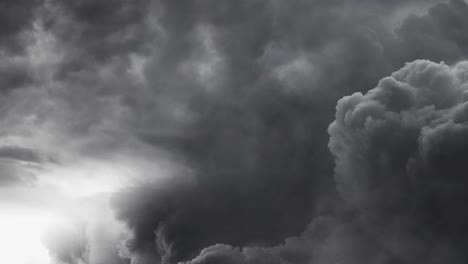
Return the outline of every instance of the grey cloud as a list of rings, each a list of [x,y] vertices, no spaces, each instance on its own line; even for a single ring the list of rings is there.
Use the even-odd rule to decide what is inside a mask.
[[[148,133],[142,138],[158,147],[163,140],[164,147],[179,154],[179,158],[196,171],[196,185],[188,190],[177,188],[171,191],[168,198],[158,198],[158,191],[138,197],[121,195],[122,200],[136,200],[130,204],[149,204],[154,214],[141,212],[142,224],[134,223],[133,219],[140,212],[128,211],[125,201],[117,205],[117,212],[136,232],[134,243],[138,252],[138,245],[152,244],[156,247],[154,230],[161,228],[158,238],[172,247],[167,252],[167,261],[172,262],[194,257],[203,247],[216,243],[231,243],[237,245],[252,243],[271,244],[281,241],[284,236],[300,232],[313,215],[315,198],[314,185],[321,180],[311,176],[323,168],[314,168],[313,159],[322,153],[314,148],[315,144],[309,133],[321,119],[306,121],[304,113],[316,110],[308,98],[289,96],[281,91],[276,83],[263,80],[263,73],[257,61],[272,38],[272,19],[269,5],[261,0],[249,4],[242,2],[235,3],[219,2],[211,9],[195,6],[188,2],[181,8],[179,3],[166,3],[161,19],[162,30],[167,33],[168,40],[161,52],[148,63],[146,73],[156,99],[155,112],[166,113],[163,117],[170,120],[167,124],[181,130],[182,137],[160,137],[157,128],[151,123],[142,124],[146,131],[154,131],[152,137]],[[204,60],[205,44],[200,40],[206,33],[213,43],[214,52],[220,55],[220,65],[213,69],[214,88],[210,91],[204,89],[212,83],[199,77],[196,66]],[[188,111],[189,121],[178,121],[168,104],[180,111]],[[143,117],[154,112],[142,112]],[[146,197],[155,197],[146,203]],[[256,27],[244,28],[254,23]],[[267,219],[277,219],[273,223]]]
[[[53,157],[30,148],[12,145],[4,145],[0,147],[0,186],[23,185],[33,185],[37,178],[34,170],[40,169],[47,163],[58,163]]]
[[[130,248],[137,255],[148,248],[162,250],[164,261],[171,263],[192,258],[204,247],[218,242],[240,246],[251,244],[272,245],[281,241],[284,237],[296,234],[314,217],[323,197],[335,195],[330,176],[332,160],[322,142],[327,140],[326,127],[333,118],[330,110],[336,99],[346,93],[369,90],[380,77],[384,76],[407,60],[405,38],[398,30],[395,35],[385,24],[384,16],[391,14],[391,10],[364,10],[353,16],[348,13],[350,7],[340,2],[295,2],[290,5],[265,1],[227,3],[222,2],[198,4],[190,1],[177,3],[161,1],[159,5],[158,21],[164,40],[158,42],[159,52],[150,57],[145,67],[150,97],[134,99],[136,114],[135,125],[144,131],[140,138],[146,142],[167,149],[184,165],[195,170],[195,185],[187,189],[169,185],[162,195],[160,189],[141,188],[142,195],[122,193],[115,204],[117,214],[136,232]],[[164,135],[160,126],[153,124],[164,124],[172,136]],[[373,158],[377,155],[373,152],[360,159]],[[405,135],[395,135],[395,142],[405,137]],[[384,181],[382,185],[397,185],[398,183]],[[407,148],[415,147],[408,138]],[[368,111],[380,106],[371,104]],[[404,102],[394,101],[396,108]],[[455,1],[440,6],[453,6]],[[356,178],[366,175],[356,172]],[[403,162],[396,158],[394,164]],[[396,193],[394,199],[402,199]],[[142,209],[138,204],[146,204]],[[387,140],[383,137],[374,140]]]
[[[236,247],[220,244],[205,248],[199,255],[187,263],[193,264],[216,263],[412,263],[464,263],[467,257],[464,250],[466,243],[466,214],[463,206],[466,202],[466,182],[464,178],[466,149],[466,104],[464,95],[468,87],[466,75],[467,63],[463,62],[453,66],[420,60],[413,62],[380,81],[377,87],[364,94],[357,93],[343,98],[338,103],[335,121],[330,126],[330,148],[335,157],[335,178],[340,194],[350,206],[331,213],[330,217],[316,217],[300,236],[286,238],[284,242],[274,247]]]
[[[103,64],[110,63],[118,63],[120,57],[127,57],[133,53],[140,53],[149,48],[152,35],[151,29],[146,20],[150,1],[145,0],[129,1],[93,1],[83,0],[70,2],[70,1],[53,0],[48,2],[43,12],[42,23],[46,31],[51,32],[58,42],[58,47],[64,50],[64,57],[60,63],[60,67],[56,78],[66,78],[82,72],[92,72]]]
[[[12,159],[17,161],[21,161],[34,163],[39,164],[41,163],[54,161],[53,158],[38,151],[33,149],[19,146],[9,145],[0,146],[0,158],[5,159]]]
[[[408,64],[388,77],[381,80],[378,86],[364,95],[358,93],[345,97],[338,102],[336,119],[328,130],[331,136],[329,146],[335,157],[335,168],[337,187],[345,199],[363,213],[373,215],[382,226],[392,226],[396,221],[418,240],[427,242],[447,244],[452,251],[447,257],[458,258],[460,262],[467,259],[464,252],[459,250],[466,245],[465,235],[467,230],[464,224],[467,216],[463,207],[466,202],[466,182],[463,176],[465,168],[463,160],[466,146],[463,136],[466,132],[464,111],[465,107],[464,96],[466,89],[466,62],[462,62],[452,67],[427,61],[417,61]],[[406,261],[415,262],[414,255],[409,254],[404,256]],[[402,248],[406,241],[400,241]]]
[[[32,69],[31,68],[26,60],[3,57],[0,66],[0,91],[7,92],[13,89],[23,87],[26,85],[33,83]]]
[[[254,247],[234,248],[228,245],[217,245],[209,247],[203,250],[197,258],[185,263],[192,264],[229,263],[243,264],[264,263],[286,264],[293,263],[297,264],[316,263],[372,263],[389,264],[404,263],[391,253],[370,234],[366,232],[359,222],[350,220],[345,218],[341,220],[333,217],[320,217],[313,220],[303,233],[298,236],[286,238],[283,244],[270,248]]]
[[[401,27],[397,32],[401,36],[402,44],[405,48],[404,55],[409,61],[416,59],[429,59],[435,61],[445,61],[451,63],[467,58],[467,39],[464,33],[468,28],[468,22],[467,18],[468,10],[468,4],[462,0],[451,0],[447,3],[443,3],[436,5],[429,10],[427,15],[421,16],[411,16],[404,21]]]
[[[0,187],[6,188],[12,186],[18,186],[31,185],[36,179],[34,173],[28,171],[20,164],[13,162],[0,159]]]
[[[49,97],[59,107],[40,115],[45,120],[53,120],[76,142],[82,136],[109,130],[83,148],[86,155],[96,152],[105,155],[114,151],[107,145],[120,144],[119,132],[137,137],[145,146],[165,150],[179,166],[190,168],[181,178],[192,177],[193,183],[168,182],[126,190],[115,195],[114,207],[119,218],[133,230],[134,237],[128,241],[127,255],[136,262],[153,261],[160,253],[165,262],[185,261],[197,256],[203,248],[219,243],[232,244],[205,250],[195,262],[215,261],[225,255],[233,261],[245,261],[244,245],[271,246],[302,231],[314,216],[331,210],[324,200],[334,200],[336,193],[332,177],[333,159],[328,150],[326,129],[334,114],[333,105],[345,94],[368,91],[382,77],[414,58],[454,61],[464,56],[463,39],[465,3],[457,0],[437,5],[426,15],[406,19],[395,31],[385,23],[397,10],[414,1],[292,1],[287,3],[279,1],[67,1],[51,0],[41,10],[41,26],[56,39],[56,51],[64,55],[56,65]],[[387,132],[404,130],[392,135],[377,135],[371,140],[380,146],[360,156],[334,149],[333,154],[345,157],[336,164],[338,172],[350,167],[350,183],[340,180],[339,189],[349,203],[371,208],[385,204],[384,208],[392,208],[405,199],[405,153],[414,153],[418,147],[419,126],[432,118],[430,106],[445,107],[461,96],[456,91],[442,98],[438,87],[451,85],[451,74],[432,83],[412,79],[414,87],[427,86],[434,93],[418,93],[398,86],[409,76],[387,78],[380,83],[395,95],[390,98],[384,93],[362,103],[353,125],[364,123],[367,112],[387,118],[387,109],[405,109],[416,104],[430,104],[407,116],[390,115],[380,129]],[[364,164],[382,158],[387,174],[398,176],[374,180],[369,172],[376,168]],[[130,74],[133,54],[142,57],[140,81]],[[414,163],[424,167],[433,157],[428,147],[425,158],[414,159]],[[377,185],[376,192],[350,192],[346,187],[372,189]],[[332,139],[348,140],[349,133],[336,132]],[[437,48],[419,41],[427,36]],[[446,132],[427,130],[428,136]],[[437,69],[426,73],[430,76],[440,74]],[[356,95],[347,101],[362,100]],[[386,186],[403,186],[403,190]]]
[[[0,42],[0,50],[4,53],[20,54],[24,52],[24,48],[30,43],[30,37],[27,33],[33,29],[33,24],[35,21],[36,13],[43,2],[42,0],[34,0],[30,1],[26,0],[5,0],[0,3],[0,32],[2,35]]]

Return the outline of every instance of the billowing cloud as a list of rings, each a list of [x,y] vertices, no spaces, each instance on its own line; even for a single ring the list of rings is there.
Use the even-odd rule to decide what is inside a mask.
[[[468,6],[466,2],[462,0],[451,0],[447,3],[441,3],[429,9],[428,14],[422,16],[410,15],[402,24],[401,28],[397,31],[401,38],[405,47],[404,56],[410,60],[417,59],[430,59],[436,61],[445,61],[451,63],[467,58],[467,40],[464,34],[468,29],[468,21],[465,16],[468,12]]]
[[[194,171],[194,182],[187,185],[171,184],[121,193],[116,200],[116,212],[136,233],[129,243],[131,251],[138,255],[147,250],[159,251],[165,262],[171,263],[192,258],[202,249],[217,242],[235,246],[254,245],[274,245],[286,237],[299,233],[317,213],[323,201],[334,195],[334,188],[330,178],[332,160],[323,146],[328,137],[324,132],[332,116],[331,108],[335,100],[345,93],[369,90],[379,78],[407,60],[405,36],[384,22],[405,3],[384,10],[372,9],[374,17],[364,11],[353,16],[346,15],[352,6],[344,5],[340,2],[310,3],[299,1],[287,6],[277,2],[229,3],[220,2],[210,5],[198,5],[193,2],[169,3],[161,0],[157,15],[162,38],[158,53],[147,59],[144,70],[150,95],[156,96],[149,108],[139,108],[148,104],[147,96],[134,98],[140,118],[135,118],[140,138],[146,142],[168,150]],[[153,125],[157,123],[166,124],[165,130]],[[450,7],[458,3],[451,2],[440,6]],[[399,31],[407,26],[403,22]],[[294,17],[289,14],[298,11]]]
[[[313,220],[303,233],[298,236],[286,238],[283,243],[274,247],[253,247],[235,248],[231,246],[218,244],[205,249],[194,259],[184,263],[193,264],[226,263],[240,264],[269,263],[280,264],[333,263],[379,263],[384,264],[405,263],[397,256],[388,251],[360,222],[347,217],[340,218],[324,216]]]
[[[331,136],[329,146],[335,157],[335,177],[338,189],[345,200],[365,215],[369,215],[388,229],[397,228],[405,230],[426,243],[444,243],[454,251],[455,256],[465,259],[465,253],[459,250],[466,245],[466,229],[465,224],[467,216],[464,207],[466,200],[465,162],[466,148],[465,137],[466,131],[466,93],[468,86],[466,77],[468,66],[467,62],[461,62],[453,66],[420,60],[413,62],[380,81],[377,87],[364,94],[357,93],[343,98],[338,102],[336,119],[328,130]],[[407,241],[403,240],[399,246],[389,245],[392,251],[401,251]],[[407,261],[414,263],[413,255],[407,254]],[[431,252],[424,252],[430,256]]]
[[[4,32],[0,45],[2,59],[0,63],[0,140],[22,147],[0,149],[1,183],[9,186],[20,178],[36,184],[30,188],[69,199],[105,192],[113,194],[112,204],[116,216],[131,232],[121,247],[121,256],[137,263],[190,261],[194,263],[306,263],[311,262],[400,263],[432,251],[442,256],[443,233],[453,239],[465,219],[450,222],[455,211],[461,210],[463,161],[452,158],[463,154],[463,106],[464,62],[452,67],[421,61],[409,64],[389,77],[381,80],[377,88],[366,94],[379,80],[407,62],[416,59],[445,60],[450,66],[466,57],[465,39],[468,5],[463,1],[329,1],[253,1],[81,0],[77,1],[46,0],[42,1],[4,1],[8,14],[0,12],[0,29]],[[107,243],[115,246],[122,237],[111,232],[110,241],[99,242],[98,235],[102,225],[92,224],[69,234],[70,245],[53,242],[50,247],[63,262],[83,261],[93,264],[105,263],[105,257],[91,257]],[[355,92],[362,92],[340,100],[335,123],[330,127],[332,156],[327,146],[327,126],[334,120],[336,100]],[[406,223],[401,230],[391,224],[383,225],[402,238],[383,232],[380,221],[395,219]],[[431,239],[410,235],[411,223],[420,226]],[[336,215],[348,203],[359,217]],[[410,254],[395,246],[403,240],[419,253]],[[322,226],[322,220],[329,231],[318,239],[313,238]],[[32,163],[48,164],[19,176]],[[49,153],[60,162],[45,161],[42,153]],[[439,178],[446,172],[453,176],[448,182]],[[312,220],[319,215],[335,215],[330,218]],[[449,245],[462,245],[461,241],[447,241]],[[432,245],[414,246],[423,240]],[[337,192],[333,176],[333,166],[336,173]],[[109,254],[116,258],[114,247]]]
[[[339,208],[329,216],[316,217],[300,236],[286,238],[284,242],[272,247],[237,247],[225,244],[217,244],[203,249],[198,256],[187,262],[191,264],[220,263],[380,263],[463,263],[467,257],[464,251],[466,243],[465,211],[464,206],[466,202],[464,174],[466,108],[467,74],[468,62],[460,62],[453,66],[424,60],[420,60],[408,64],[388,77],[383,78],[376,87],[365,94],[357,93],[345,97],[338,102],[336,119],[329,127],[330,139],[329,146],[335,157],[335,179],[338,190],[349,207]]]

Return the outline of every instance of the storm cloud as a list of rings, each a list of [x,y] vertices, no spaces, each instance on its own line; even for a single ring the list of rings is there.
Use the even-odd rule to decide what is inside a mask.
[[[10,186],[25,181],[43,192],[51,185],[62,193],[86,195],[107,192],[113,212],[105,215],[109,221],[120,221],[125,227],[115,227],[105,242],[96,238],[105,224],[96,224],[90,217],[77,230],[58,230],[48,245],[51,255],[63,263],[99,264],[109,260],[135,264],[156,263],[390,263],[427,263],[463,262],[467,218],[463,213],[464,195],[465,113],[467,57],[468,7],[465,1],[296,0],[292,1],[164,0],[81,0],[77,1],[46,0],[42,1],[4,1],[0,14],[1,48],[0,77],[0,141],[9,143],[0,149],[0,185]],[[107,199],[98,208],[109,209]],[[107,250],[101,243],[112,245]]]
[[[2,1],[0,10],[0,31],[2,34],[2,39],[0,42],[0,46],[4,52],[13,53],[13,54],[22,53],[30,40],[28,37],[28,30],[32,29],[38,9],[44,1],[40,0],[26,1],[8,1]]]
[[[150,58],[146,65],[145,73],[154,93],[162,97],[164,109],[153,111],[167,113],[173,130],[159,132],[145,124],[141,138],[148,143],[168,149],[194,170],[195,182],[183,187],[178,183],[155,188],[142,188],[140,192],[124,193],[117,199],[117,214],[136,231],[129,247],[136,252],[156,247],[163,254],[163,260],[170,263],[194,257],[200,249],[215,243],[226,243],[234,246],[253,245],[273,245],[282,241],[284,237],[296,234],[321,210],[330,211],[335,197],[331,173],[332,159],[324,145],[328,138],[325,132],[333,114],[330,110],[340,95],[356,91],[367,91],[382,77],[407,61],[406,52],[415,45],[402,33],[410,22],[406,20],[395,31],[385,24],[388,14],[376,15],[380,12],[392,10],[396,13],[405,3],[382,10],[378,8],[347,17],[350,6],[341,2],[309,3],[299,1],[285,7],[280,3],[258,2],[247,4],[237,3],[225,10],[219,2],[209,12],[191,2],[178,5],[162,2],[161,29],[167,38],[160,55]],[[426,20],[446,15],[431,10],[450,7],[461,3],[455,1],[431,8],[428,15],[407,18]],[[236,30],[244,27],[246,22],[256,25],[245,30]],[[191,16],[178,17],[179,10],[184,10]],[[221,13],[222,10],[237,11],[236,15]],[[292,17],[289,7],[298,13]],[[139,205],[144,205],[141,211],[135,212]]]
[[[464,263],[467,257],[464,251],[466,245],[465,210],[466,196],[464,159],[465,155],[464,137],[466,121],[467,62],[463,61],[452,66],[424,60],[407,63],[403,68],[380,80],[377,86],[364,94],[358,93],[342,98],[337,105],[336,119],[329,127],[330,138],[329,147],[335,158],[335,179],[337,188],[347,205],[328,216],[316,217],[300,236],[286,238],[283,243],[273,247],[236,247],[220,244],[206,248],[195,258],[187,263],[341,263]]]
[[[427,61],[414,61],[380,81],[378,86],[365,94],[358,93],[345,97],[338,102],[336,119],[329,129],[331,137],[329,146],[335,157],[335,168],[337,187],[344,199],[365,214],[370,214],[385,225],[394,225],[396,220],[410,232],[423,241],[437,243],[444,242],[465,260],[466,256],[460,249],[466,245],[466,215],[464,207],[466,200],[466,189],[464,161],[466,144],[464,139],[466,115],[467,63],[463,61],[452,67]]]

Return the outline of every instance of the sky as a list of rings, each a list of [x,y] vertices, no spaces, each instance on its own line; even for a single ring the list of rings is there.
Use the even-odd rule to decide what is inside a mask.
[[[468,263],[468,173],[468,3],[461,0],[77,0],[0,0],[0,262],[16,264],[435,264]]]

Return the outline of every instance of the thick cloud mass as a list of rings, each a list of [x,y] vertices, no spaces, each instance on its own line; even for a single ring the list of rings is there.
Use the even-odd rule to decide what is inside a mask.
[[[334,189],[331,183],[331,161],[323,143],[327,141],[326,128],[333,115],[329,110],[340,95],[356,91],[366,91],[382,77],[411,58],[407,53],[419,44],[411,41],[404,33],[411,21],[406,21],[394,32],[385,25],[385,13],[392,9],[397,14],[397,4],[384,9],[372,1],[368,11],[348,17],[348,9],[361,4],[352,2],[351,7],[340,2],[313,2],[298,1],[289,5],[259,1],[229,3],[221,1],[204,5],[186,1],[176,3],[160,1],[158,15],[159,29],[164,36],[160,43],[160,51],[148,60],[144,71],[152,93],[159,97],[156,104],[140,114],[145,119],[168,124],[168,132],[157,130],[151,123],[140,123],[142,141],[168,149],[193,170],[194,183],[187,184],[163,184],[155,188],[144,188],[119,195],[115,203],[117,213],[135,232],[129,250],[138,254],[157,247],[165,262],[171,263],[192,258],[203,248],[216,243],[226,243],[235,246],[276,244],[286,237],[299,233],[315,214],[323,199],[333,195]],[[428,15],[412,18],[420,21],[432,19],[437,25],[447,14],[430,11]],[[466,5],[458,0],[437,6],[433,10]],[[441,54],[428,52],[430,59]],[[144,102],[146,98],[135,98],[136,102]],[[448,42],[459,43],[454,38]],[[441,47],[444,52],[451,48]]]
[[[422,241],[434,243],[443,241],[466,261],[466,256],[462,249],[466,244],[468,214],[465,207],[467,200],[466,158],[467,108],[466,98],[468,86],[467,77],[468,62],[461,62],[452,67],[427,61],[414,61],[380,81],[377,87],[364,94],[358,93],[345,97],[338,102],[336,119],[329,128],[330,138],[329,146],[335,157],[335,168],[337,187],[344,198],[361,212],[376,217],[378,222],[388,222],[393,225],[396,220]]]
[[[329,146],[335,157],[335,178],[338,190],[350,207],[341,209],[331,217],[316,217],[300,236],[287,238],[283,243],[273,247],[235,247],[223,244],[214,245],[205,249],[194,259],[185,263],[193,264],[226,263],[246,264],[257,263],[465,263],[468,258],[465,252],[467,231],[466,192],[465,166],[467,122],[466,104],[468,62],[461,62],[453,66],[424,60],[409,63],[389,77],[383,78],[376,87],[365,94],[357,93],[345,97],[338,102],[336,119],[329,127],[330,139]]]
[[[427,15],[420,17],[412,15],[405,20],[402,26],[398,31],[402,38],[407,49],[405,52],[405,57],[413,59],[430,59],[436,61],[454,62],[467,57],[467,48],[468,40],[465,33],[468,28],[468,20],[466,15],[468,12],[468,6],[464,0],[452,0],[447,4],[440,4],[435,6],[430,9]]]
[[[25,182],[44,193],[41,183],[65,188],[65,193],[88,193],[78,188],[80,182],[96,192],[112,192],[113,213],[128,229],[128,239],[121,243],[122,234],[110,234],[112,249],[101,249],[97,225],[85,224],[82,232],[59,232],[49,246],[52,255],[63,262],[99,264],[118,259],[117,244],[122,244],[119,255],[133,264],[186,262],[192,264],[213,263],[440,263],[464,260],[464,253],[459,251],[465,245],[464,184],[465,122],[466,63],[460,62],[468,56],[468,4],[462,0],[439,1],[405,0],[394,1],[374,0],[235,0],[44,0],[40,1],[1,1],[0,7],[0,142],[8,147],[0,147],[0,185],[8,187]],[[406,63],[418,59],[445,61],[448,65],[417,60],[392,73]]]
[[[317,263],[376,263],[387,264],[406,263],[396,255],[385,247],[378,238],[366,230],[366,226],[361,222],[345,216],[341,216],[342,219],[331,217],[319,217],[314,219],[302,234],[296,237],[290,237],[285,239],[284,243],[277,246],[268,248],[264,247],[251,247],[237,248],[227,245],[218,244],[205,249],[201,252],[199,256],[185,263],[192,264],[226,263],[245,264],[264,263],[285,264],[292,263],[296,264]]]

